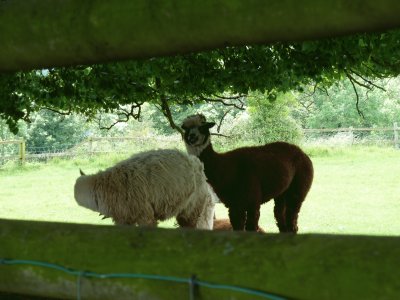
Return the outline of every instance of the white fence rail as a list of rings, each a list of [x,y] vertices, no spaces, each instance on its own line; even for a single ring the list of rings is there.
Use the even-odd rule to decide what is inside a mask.
[[[0,141],[0,166],[10,160],[18,161],[22,164],[27,160],[46,160],[57,157],[70,157],[100,154],[105,153],[123,153],[147,150],[158,148],[179,148],[183,149],[183,144],[179,135],[172,136],[149,136],[127,137],[91,137],[75,145],[65,145],[61,148],[27,148],[24,140],[18,140]],[[356,145],[354,144],[368,145],[391,146],[391,147],[400,148],[399,133],[400,128],[395,122],[392,127],[364,128],[332,128],[310,129],[303,129],[303,145],[328,145],[332,146],[343,145]]]
[[[303,129],[305,140],[305,144],[329,144],[333,145],[342,144],[350,144],[348,145],[361,144],[370,145],[393,146],[399,149],[399,128],[396,121],[392,127],[383,127],[361,128],[355,128],[351,127],[347,128],[333,128],[311,129]]]

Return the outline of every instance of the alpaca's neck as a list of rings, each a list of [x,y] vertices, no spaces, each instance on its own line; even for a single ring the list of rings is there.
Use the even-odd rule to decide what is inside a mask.
[[[188,153],[197,156],[204,165],[204,169],[206,176],[209,180],[214,177],[214,173],[219,173],[215,171],[219,169],[219,158],[220,154],[216,153],[213,148],[210,139],[208,142],[200,146],[198,146],[194,147],[186,144],[186,146]]]
[[[203,149],[204,150],[200,153],[199,158],[203,163],[206,163],[211,161],[218,155],[214,150],[211,143],[210,143]]]
[[[200,157],[204,150],[211,146],[212,149],[211,142],[211,141],[209,137],[208,136],[208,140],[204,143],[200,145],[195,146],[191,145],[188,145],[186,142],[185,144],[187,151],[189,154],[194,155],[198,157]]]
[[[223,187],[223,183],[221,186],[221,175],[225,179],[230,175],[228,171],[224,169],[225,163],[222,155],[214,151],[211,142],[202,152],[199,157],[200,161],[204,163],[204,172],[206,176],[208,182],[211,186],[217,197],[217,198],[221,198],[223,194],[220,194],[221,188]],[[224,173],[227,171],[228,174]]]

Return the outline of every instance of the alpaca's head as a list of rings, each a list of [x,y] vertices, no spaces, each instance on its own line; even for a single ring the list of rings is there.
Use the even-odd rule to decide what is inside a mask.
[[[98,203],[97,202],[94,196],[93,191],[93,180],[92,176],[89,176],[85,175],[81,170],[81,176],[77,179],[74,188],[74,196],[76,201],[79,205],[92,210],[95,211],[99,211]]]
[[[194,155],[199,156],[202,151],[210,144],[210,133],[209,129],[213,127],[216,124],[213,122],[207,122],[205,116],[201,114],[192,115],[187,117],[183,122],[181,127],[184,131],[184,139],[186,147],[189,153]]]

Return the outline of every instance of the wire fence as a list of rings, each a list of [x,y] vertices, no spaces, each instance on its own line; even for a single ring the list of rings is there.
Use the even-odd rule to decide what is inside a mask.
[[[400,129],[395,122],[392,127],[357,128],[338,128],[316,129],[307,129],[303,130],[304,134],[304,143],[308,145],[324,145],[333,146],[346,145],[353,146],[351,145],[382,146],[399,148],[399,131]]]
[[[7,266],[22,265],[46,268],[55,270],[77,277],[76,292],[76,300],[82,300],[82,295],[81,291],[82,283],[81,279],[84,278],[111,279],[120,279],[124,278],[129,279],[141,279],[163,281],[187,284],[189,288],[188,297],[189,300],[193,300],[197,299],[196,290],[197,292],[198,287],[203,287],[211,289],[228,290],[226,291],[236,292],[271,300],[287,300],[289,298],[268,292],[244,287],[234,285],[218,284],[200,280],[193,276],[189,278],[184,278],[172,276],[166,276],[154,274],[126,273],[99,273],[68,268],[63,266],[41,261],[30,260],[10,259],[1,258],[0,261],[0,265]]]
[[[168,136],[148,135],[132,137],[91,137],[77,144],[65,144],[54,147],[34,147],[26,146],[23,140],[0,141],[0,165],[3,165],[9,161],[19,161],[22,163],[26,161],[46,161],[55,157],[65,158],[84,157],[98,154],[117,153],[133,153],[152,149],[167,148],[176,148],[184,150],[184,146],[179,134]],[[395,122],[392,127],[358,128],[340,128],[302,129],[302,139],[301,144],[304,146],[329,146],[333,147],[361,145],[366,146],[370,146],[391,147],[400,148],[399,135],[400,128]],[[244,144],[243,137],[239,135],[221,140],[214,139],[213,143],[219,145],[223,148],[229,148],[229,145],[237,145]],[[247,141],[251,144],[257,143],[257,141]]]
[[[183,144],[179,136],[157,136],[147,135],[149,136],[127,137],[91,137],[77,144],[66,144],[55,147],[34,147],[26,146],[25,141],[21,140],[5,141],[0,141],[0,165],[3,165],[10,161],[18,161],[23,164],[26,161],[30,161],[44,162],[50,159],[57,158],[69,158],[93,156],[93,155],[113,153],[135,153],[135,152],[161,148],[179,148],[183,151]]]

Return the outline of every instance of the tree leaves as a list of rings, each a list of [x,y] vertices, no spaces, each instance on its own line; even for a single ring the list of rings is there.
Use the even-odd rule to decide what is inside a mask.
[[[133,104],[138,107],[147,102],[166,110],[163,101],[167,101],[169,105],[191,105],[218,98],[217,96],[226,93],[241,95],[254,91],[266,92],[270,101],[274,101],[277,94],[293,90],[301,91],[302,87],[309,84],[328,87],[345,77],[348,71],[361,75],[366,80],[396,76],[400,74],[400,30],[376,34],[364,34],[348,37],[296,43],[277,43],[266,46],[229,47],[212,51],[161,58],[87,66],[77,66],[73,68],[56,68],[44,71],[21,72],[14,74],[0,75],[0,117],[5,118],[11,129],[16,130],[16,122],[20,119],[29,120],[29,113],[46,107],[64,113],[81,113],[92,119],[99,111],[123,113],[122,107]],[[134,113],[131,117],[141,117]]]

